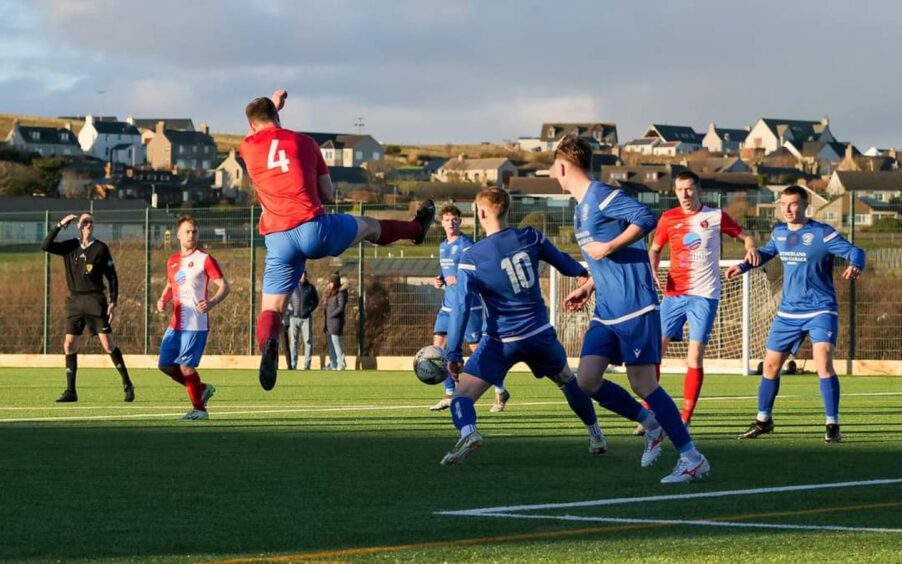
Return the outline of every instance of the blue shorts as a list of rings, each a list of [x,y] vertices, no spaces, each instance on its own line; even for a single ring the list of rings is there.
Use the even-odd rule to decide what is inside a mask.
[[[483,325],[483,310],[481,306],[480,307],[471,309],[465,333],[465,339],[468,344],[478,343],[482,337]],[[435,321],[433,334],[442,336],[447,335],[450,318],[450,311],[442,307],[437,316]]]
[[[182,365],[196,368],[199,364],[207,341],[208,331],[198,331],[176,330],[169,328],[165,333],[161,342],[158,366],[162,367],[175,365]]]
[[[708,344],[716,316],[719,300],[697,296],[682,295],[684,296],[667,296],[662,299],[661,307],[662,335],[672,341],[682,341],[683,335],[683,328],[687,321],[689,325],[689,340]]]
[[[838,325],[838,315],[825,313],[805,318],[789,318],[777,315],[774,320],[766,342],[766,349],[782,353],[789,352],[796,354],[806,336],[810,336],[812,343],[818,343],[827,342],[835,346],[837,341]]]
[[[617,365],[637,365],[660,364],[662,356],[661,351],[661,324],[659,311],[655,309],[639,316],[619,323],[608,325],[603,324],[594,317],[584,338],[581,356],[602,356]]]
[[[509,370],[519,361],[527,364],[536,378],[556,375],[563,371],[567,364],[566,353],[552,327],[536,335],[520,340],[506,342],[483,335],[478,346],[463,368],[463,372],[477,377],[495,386],[501,386]]]
[[[266,234],[265,241],[267,250],[263,280],[263,293],[282,295],[289,294],[295,289],[306,266],[306,260],[340,255],[353,243],[358,231],[357,221],[354,216],[346,214],[323,214],[290,230]]]

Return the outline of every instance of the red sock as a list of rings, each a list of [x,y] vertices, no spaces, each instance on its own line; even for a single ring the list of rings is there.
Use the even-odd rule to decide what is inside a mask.
[[[415,221],[385,220],[380,220],[381,233],[375,243],[378,245],[386,245],[399,240],[414,240],[422,234],[422,229],[420,224]]]
[[[189,398],[194,408],[198,410],[205,410],[202,399],[203,391],[205,386],[202,384],[198,373],[195,372],[191,374],[183,375]]]
[[[685,376],[684,383],[682,418],[685,423],[690,423],[692,415],[699,397],[704,377],[703,368],[697,368],[689,367]]]
[[[661,375],[660,368],[660,364],[655,364],[655,377],[657,382],[660,382]],[[642,402],[642,406],[646,409],[650,409],[650,407],[648,403],[643,400]]]
[[[267,340],[271,338],[278,340],[282,326],[281,316],[278,312],[270,310],[264,310],[258,315],[256,331],[256,338],[259,349],[262,350]]]

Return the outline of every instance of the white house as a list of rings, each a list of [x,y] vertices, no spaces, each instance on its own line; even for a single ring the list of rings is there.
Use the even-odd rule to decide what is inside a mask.
[[[455,159],[450,159],[437,171],[435,178],[442,182],[472,182],[487,185],[508,185],[511,178],[517,175],[518,169],[509,159],[503,158],[471,159],[465,159],[462,155]]]
[[[623,145],[622,152],[629,153],[638,153],[644,155],[649,155],[653,154],[654,148],[658,146],[662,141],[656,137],[650,138],[640,138],[632,140]]]
[[[745,148],[760,149],[766,154],[776,151],[782,147],[787,140],[797,145],[810,141],[832,142],[836,141],[829,128],[829,119],[825,117],[818,121],[790,120],[784,119],[762,118],[752,127],[745,140]]]
[[[742,148],[749,133],[750,128],[742,129],[736,129],[718,128],[714,122],[711,122],[705,135],[702,140],[702,146],[711,152],[718,152],[730,154],[738,154]]]
[[[577,137],[586,141],[595,149],[610,146],[616,146],[618,142],[616,123],[579,123],[565,122],[563,123],[543,123],[541,129],[539,140],[542,151],[554,151],[563,139],[570,137]]]
[[[69,128],[63,128],[28,126],[20,125],[19,120],[14,120],[10,131],[6,139],[7,144],[29,153],[37,153],[43,156],[74,156],[82,154],[75,135]]]
[[[78,135],[79,144],[85,153],[102,160],[134,166],[142,164],[146,161],[146,150],[143,144],[139,130],[134,126],[126,122],[96,120],[89,113],[85,118],[85,122]]]
[[[245,173],[241,158],[237,155],[236,151],[233,147],[229,152],[228,157],[219,164],[215,170],[213,186],[217,188],[234,189],[240,189],[245,179]]]

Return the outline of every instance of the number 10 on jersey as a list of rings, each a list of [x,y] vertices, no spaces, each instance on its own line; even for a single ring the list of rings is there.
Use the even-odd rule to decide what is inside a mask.
[[[507,273],[513,288],[514,293],[517,294],[524,290],[532,287],[535,283],[535,278],[529,255],[525,252],[521,252],[516,253],[511,257],[502,259],[500,265],[503,270]]]

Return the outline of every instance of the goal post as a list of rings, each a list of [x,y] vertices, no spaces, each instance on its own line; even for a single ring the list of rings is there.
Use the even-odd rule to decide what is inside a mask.
[[[741,262],[737,260],[720,260],[719,264],[721,275],[721,297],[710,340],[706,348],[705,361],[706,370],[715,373],[752,374],[758,362],[763,359],[766,337],[775,313],[779,295],[775,293],[763,269],[754,269],[733,280],[727,280],[722,276],[728,268]],[[549,292],[549,309],[551,319],[557,330],[559,338],[571,358],[578,357],[586,329],[591,319],[594,306],[594,296],[584,310],[577,312],[566,311],[560,304],[569,292],[576,288],[576,279],[560,275],[555,269],[550,269]],[[688,323],[684,328],[683,340],[671,343],[662,363],[662,372],[684,372],[688,341]],[[660,287],[664,288],[671,261],[661,261],[658,271]]]

